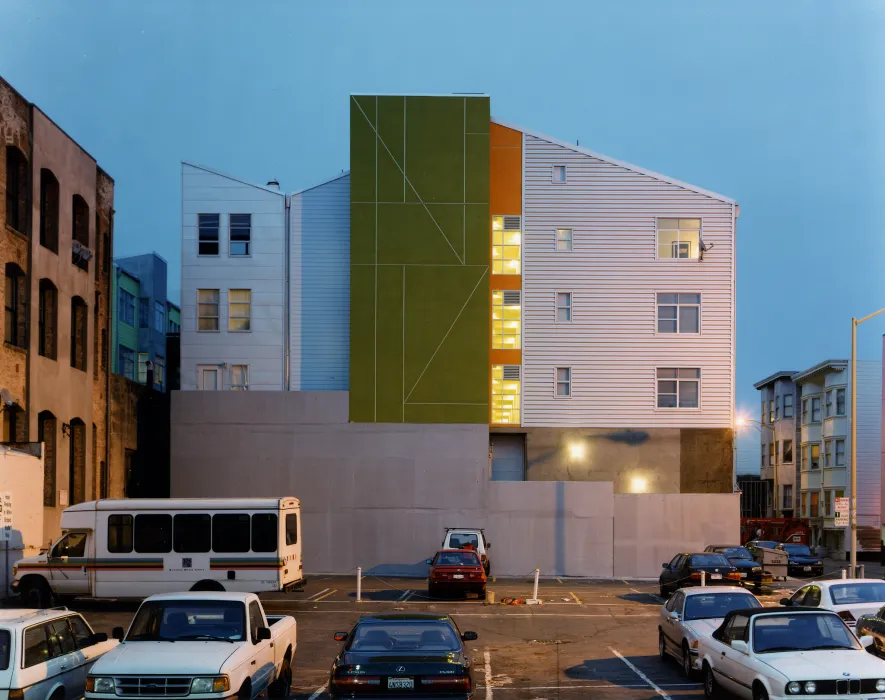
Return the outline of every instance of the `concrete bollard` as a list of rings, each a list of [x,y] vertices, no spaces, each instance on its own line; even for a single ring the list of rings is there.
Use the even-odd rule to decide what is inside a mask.
[[[846,579],[847,577],[847,571],[844,567],[841,571],[841,577],[842,579]]]
[[[532,599],[537,601],[538,597],[539,577],[539,570],[537,567],[534,572],[534,583]]]
[[[356,598],[356,602],[361,602],[361,571],[362,571],[361,567],[357,567],[357,581]]]
[[[706,573],[705,571],[701,571],[701,587],[706,587]]]

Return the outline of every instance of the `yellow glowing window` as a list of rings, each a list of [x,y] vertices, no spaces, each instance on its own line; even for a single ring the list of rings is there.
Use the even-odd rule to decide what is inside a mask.
[[[507,424],[520,425],[520,365],[492,365],[492,424]]]
[[[495,290],[492,294],[492,349],[521,349],[521,292],[517,290],[509,290],[505,291]]]
[[[657,228],[658,258],[697,259],[699,255],[701,219],[657,219]]]
[[[521,274],[521,218],[517,216],[492,216],[492,223],[493,237],[492,244],[492,260],[493,274]]]

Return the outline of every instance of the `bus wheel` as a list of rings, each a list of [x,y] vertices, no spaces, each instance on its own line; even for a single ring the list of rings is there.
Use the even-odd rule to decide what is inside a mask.
[[[214,580],[204,580],[195,584],[190,590],[196,592],[206,592],[211,591],[222,592],[225,590],[222,584]]]
[[[47,608],[51,605],[51,591],[45,579],[39,576],[35,576],[24,580],[22,584],[21,598],[23,606],[40,609]]]

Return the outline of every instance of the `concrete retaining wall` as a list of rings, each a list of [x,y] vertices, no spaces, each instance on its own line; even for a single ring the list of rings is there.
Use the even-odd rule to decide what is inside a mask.
[[[738,495],[614,495],[612,482],[490,482],[488,427],[483,425],[358,424],[348,422],[347,392],[172,392],[172,495],[176,497],[297,496],[302,502],[305,568],[312,573],[347,573],[359,566],[371,573],[425,575],[424,560],[437,550],[446,526],[486,527],[496,574],[523,575],[538,567],[544,575],[610,577],[657,577],[661,562],[689,544],[700,546],[711,527],[694,513],[713,514],[723,526],[716,539],[738,542]],[[668,524],[670,517],[680,517],[678,524]]]

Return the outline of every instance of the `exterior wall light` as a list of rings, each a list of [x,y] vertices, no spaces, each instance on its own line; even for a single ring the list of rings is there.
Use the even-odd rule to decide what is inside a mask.
[[[647,492],[648,486],[648,480],[644,477],[639,476],[631,477],[631,486],[630,491],[634,493],[643,493]]]
[[[569,444],[568,449],[570,458],[574,460],[579,460],[585,458],[585,447],[584,443],[580,442],[573,442]]]

